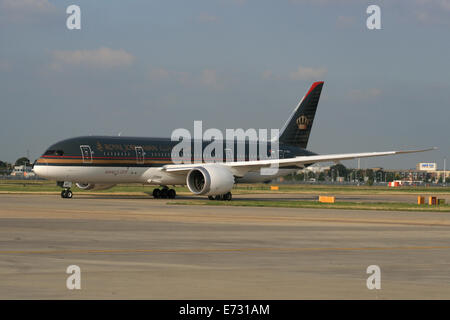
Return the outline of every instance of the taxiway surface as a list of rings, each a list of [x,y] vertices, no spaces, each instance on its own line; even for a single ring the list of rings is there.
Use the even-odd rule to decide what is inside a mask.
[[[0,299],[7,299],[92,299],[347,299],[381,299],[414,298],[427,299],[450,298],[450,214],[435,212],[404,212],[316,209],[168,205],[166,201],[139,197],[95,196],[77,195],[72,199],[62,199],[55,195],[14,195],[0,194]],[[70,264],[81,267],[81,290],[68,290],[66,269]],[[369,290],[365,284],[369,275],[365,272],[369,265],[378,265],[381,270],[381,290]]]

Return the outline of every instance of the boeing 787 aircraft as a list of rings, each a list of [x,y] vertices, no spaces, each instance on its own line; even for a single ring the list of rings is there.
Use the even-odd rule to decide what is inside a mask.
[[[73,194],[71,190],[72,183],[76,183],[77,187],[84,190],[109,188],[119,183],[140,183],[160,186],[153,190],[153,197],[158,198],[175,198],[175,191],[167,186],[186,185],[193,194],[207,196],[211,199],[231,200],[231,190],[235,183],[248,183],[269,181],[274,178],[287,175],[315,163],[400,154],[427,151],[432,149],[420,150],[375,152],[319,155],[306,149],[323,85],[323,82],[315,82],[301,100],[280,132],[278,138],[267,143],[268,154],[274,152],[272,146],[277,148],[277,158],[254,156],[250,151],[258,141],[244,141],[245,151],[239,154],[238,141],[223,141],[223,159],[212,163],[204,160],[203,152],[211,141],[192,141],[192,146],[200,144],[201,152],[189,153],[189,163],[174,163],[171,150],[180,142],[165,138],[152,138],[109,136],[84,136],[64,140],[50,146],[36,162],[33,169],[35,173],[41,177],[57,181],[63,189],[60,195],[64,198],[72,198]],[[270,174],[262,174],[261,169],[275,166],[279,169]]]

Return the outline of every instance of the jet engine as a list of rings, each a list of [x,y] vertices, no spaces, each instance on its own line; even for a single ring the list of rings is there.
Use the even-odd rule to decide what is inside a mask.
[[[105,190],[111,188],[115,186],[115,184],[108,185],[104,184],[100,184],[82,183],[76,183],[76,185],[79,189],[86,190]]]
[[[213,164],[195,168],[190,171],[187,176],[187,186],[191,192],[197,195],[222,195],[228,193],[232,188],[234,184],[234,177],[230,170],[226,167],[222,165],[218,164]]]

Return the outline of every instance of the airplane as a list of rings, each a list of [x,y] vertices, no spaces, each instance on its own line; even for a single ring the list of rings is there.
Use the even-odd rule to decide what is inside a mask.
[[[320,155],[306,149],[324,81],[320,81],[313,84],[289,117],[275,141],[268,141],[268,154],[277,151],[276,158],[249,155],[250,146],[259,141],[231,141],[232,148],[227,148],[227,141],[223,141],[223,155],[228,156],[221,161],[211,162],[205,161],[202,154],[186,154],[190,163],[173,163],[172,158],[172,150],[179,141],[173,141],[169,138],[155,138],[112,136],[84,136],[67,139],[53,144],[35,162],[33,170],[38,176],[55,181],[62,189],[61,198],[73,198],[72,183],[82,190],[100,190],[110,188],[119,183],[140,183],[148,185],[157,185],[152,194],[154,198],[176,198],[176,191],[167,186],[186,185],[192,194],[208,196],[209,200],[232,200],[231,190],[236,183],[248,183],[267,182],[275,178],[290,174],[315,163],[346,160],[360,158],[384,156],[428,151],[434,149],[355,153]],[[271,174],[261,174],[261,169],[274,165],[279,168]],[[245,143],[245,153],[238,154],[237,143]],[[202,151],[212,141],[199,141]],[[279,147],[275,151],[270,148]],[[193,140],[192,147],[197,142]]]

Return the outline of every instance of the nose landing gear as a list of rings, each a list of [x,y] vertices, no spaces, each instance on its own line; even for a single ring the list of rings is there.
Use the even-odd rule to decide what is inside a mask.
[[[61,197],[64,198],[69,198],[69,199],[73,197],[73,194],[71,190],[69,189],[65,189],[61,191]]]
[[[72,185],[72,182],[64,181],[58,181],[57,184],[59,186],[63,188],[63,189],[61,192],[61,198],[66,198],[71,199],[73,196],[73,194],[71,190],[70,189]]]

